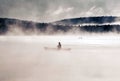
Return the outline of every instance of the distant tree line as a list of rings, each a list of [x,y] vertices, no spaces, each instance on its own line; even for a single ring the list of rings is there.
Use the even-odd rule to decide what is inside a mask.
[[[0,35],[5,34],[9,31],[10,26],[16,27],[17,29],[17,27],[21,28],[23,32],[25,32],[29,30],[31,31],[36,30],[39,32],[43,32],[43,33],[52,29],[52,31],[50,33],[52,34],[53,32],[56,33],[59,31],[61,31],[65,33],[73,29],[74,28],[75,28],[79,31],[82,32],[80,31],[84,32],[88,32],[92,33],[93,32],[97,33],[110,32],[115,32],[119,33],[120,31],[120,25],[110,25],[112,24],[104,25],[90,25],[78,26],[76,27],[72,25],[63,25],[48,23],[38,23],[30,21],[23,21],[14,19],[10,19],[2,18],[0,20]]]

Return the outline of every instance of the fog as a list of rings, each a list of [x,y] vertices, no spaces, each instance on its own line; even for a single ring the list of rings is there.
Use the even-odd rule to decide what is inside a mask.
[[[120,46],[120,41],[119,43],[120,38],[119,35],[75,35],[77,36],[71,35],[66,35],[68,36],[62,35],[57,35],[52,36],[0,36],[0,81],[81,81],[114,81],[112,80],[119,81],[120,79],[120,54],[119,56],[120,52],[119,50]],[[52,48],[56,48],[57,45],[59,41],[60,41],[62,45],[62,49],[61,50],[53,49],[49,49],[47,50],[43,48],[45,47]],[[65,48],[71,48],[71,50],[62,50]]]
[[[61,31],[56,34],[56,33],[53,35],[49,35],[49,33],[53,32],[56,32],[51,29],[47,31],[49,32],[39,33],[36,29],[32,31],[27,29],[25,34],[24,31],[20,28],[15,25],[11,25],[11,27],[9,27],[9,31],[4,35],[0,37],[0,81],[120,81],[120,50],[119,52],[120,44],[120,35],[117,33],[107,32],[109,33],[89,33],[79,32],[79,30],[73,28],[72,30],[71,30],[66,34],[62,32]],[[0,0],[0,18],[12,18],[39,22],[43,22],[48,23],[46,22],[51,22],[63,19],[72,18],[82,17],[101,16],[120,16],[120,11],[119,6],[120,0]],[[57,47],[58,42],[61,42],[62,46],[62,49],[58,50]],[[120,22],[115,22],[113,23],[104,23],[107,24],[119,24]],[[27,34],[26,33],[27,33],[31,35],[27,36]],[[92,25],[96,25],[94,22]],[[69,48],[71,50],[65,50]],[[44,49],[47,47],[49,49]],[[71,32],[74,31],[73,33]]]
[[[29,1],[23,0],[0,0],[0,17],[11,18],[15,18],[19,19],[28,20],[44,22],[49,22],[63,19],[70,18],[80,17],[91,16],[108,16],[106,15],[115,16],[120,16],[119,13],[120,13],[119,6],[120,1],[118,0],[60,0],[62,1],[56,0],[27,0]]]

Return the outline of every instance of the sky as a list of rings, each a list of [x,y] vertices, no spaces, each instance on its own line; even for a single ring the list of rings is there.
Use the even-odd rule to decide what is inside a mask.
[[[15,18],[25,20],[35,21],[42,22],[50,22],[59,20],[69,18],[81,17],[96,16],[119,16],[120,10],[119,8],[120,0],[0,0],[0,17],[5,18]]]

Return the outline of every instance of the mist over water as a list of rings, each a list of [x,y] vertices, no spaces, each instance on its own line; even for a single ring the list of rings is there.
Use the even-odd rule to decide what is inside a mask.
[[[119,51],[120,45],[120,17],[119,19],[120,13],[119,7],[120,0],[31,0],[27,1],[23,0],[0,0],[0,15],[1,19],[0,28],[0,81],[120,81],[120,49]],[[116,19],[107,20],[103,18],[103,22],[101,19],[90,20],[86,21],[79,23],[74,24],[75,22],[68,22],[60,22],[60,24],[53,23],[46,23],[69,18],[73,18],[86,17],[86,19],[92,16],[101,16],[101,18],[105,16],[115,16]],[[57,47],[59,41],[62,45],[62,49],[58,50]],[[84,28],[81,32],[77,25],[78,25]],[[62,23],[69,23],[67,27]],[[20,18],[22,20],[16,20]],[[24,21],[28,19],[30,21]],[[84,29],[87,32],[83,32]],[[69,48],[71,50],[65,50]],[[8,18],[13,18],[12,20]],[[9,19],[3,19],[7,18]],[[49,24],[49,28],[48,25]]]
[[[119,71],[120,63],[119,55],[120,41],[119,43],[120,38],[119,35],[113,35],[106,34],[102,35],[75,35],[60,35],[48,36],[50,35],[44,36],[0,36],[0,80],[3,81],[41,81],[39,80],[46,81],[75,81],[81,81],[79,80],[86,81],[113,81],[111,80],[119,81],[120,69]],[[55,49],[45,50],[44,47],[55,48],[56,48],[59,41],[61,42],[62,46],[63,49],[66,48],[71,48],[71,50],[58,50]]]

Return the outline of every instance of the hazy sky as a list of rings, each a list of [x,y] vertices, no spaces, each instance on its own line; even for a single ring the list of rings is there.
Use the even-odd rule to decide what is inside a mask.
[[[0,0],[0,17],[4,17],[15,18],[29,20],[44,22],[53,21],[62,19],[67,18],[85,16],[93,16],[110,15],[116,15],[118,16],[120,12],[119,6],[120,2],[120,0]]]

